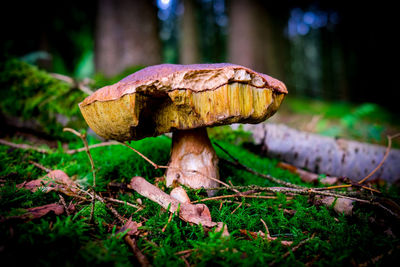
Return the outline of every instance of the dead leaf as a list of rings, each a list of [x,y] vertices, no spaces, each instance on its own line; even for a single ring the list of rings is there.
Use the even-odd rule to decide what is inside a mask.
[[[213,227],[217,225],[214,221],[213,223],[208,207],[204,204],[197,204],[181,203],[177,200],[164,192],[157,187],[153,185],[148,182],[142,177],[137,176],[132,178],[130,185],[132,189],[133,189],[143,196],[159,204],[165,209],[169,209],[169,212],[173,213],[179,210],[179,217],[183,220],[187,222],[196,224],[200,224],[207,227]]]
[[[40,188],[44,190],[44,192],[57,191],[63,192],[68,195],[69,192],[73,193],[77,193],[78,189],[76,183],[64,172],[60,170],[53,170],[43,177],[39,179],[34,180],[17,185],[18,188],[24,188],[29,190],[33,192],[37,191]]]
[[[132,217],[119,229],[120,230],[116,233],[123,232],[129,229],[130,230],[126,233],[129,235],[138,235],[139,232],[138,227],[140,227],[143,225],[140,223],[135,222],[137,221],[132,221]]]
[[[37,207],[31,208],[26,209],[26,213],[22,214],[23,215],[13,216],[8,217],[4,220],[31,220],[40,218],[46,215],[51,212],[52,212],[56,215],[60,215],[64,213],[65,212],[64,207],[63,205],[56,203],[52,203],[54,204],[49,204]],[[72,204],[67,208],[71,211],[75,209],[74,205]]]

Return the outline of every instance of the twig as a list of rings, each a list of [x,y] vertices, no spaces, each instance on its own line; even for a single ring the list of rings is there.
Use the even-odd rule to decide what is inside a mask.
[[[65,200],[61,194],[58,194],[60,198],[60,200],[62,204],[64,207],[64,208],[65,211],[68,217],[70,214],[69,210],[66,204]]]
[[[389,154],[392,144],[392,139],[396,138],[400,136],[400,133],[398,133],[396,134],[391,136],[387,136],[388,140],[388,144],[383,158],[376,168],[368,174],[368,175],[358,182],[358,184],[362,184],[363,183],[373,175],[376,171],[380,169],[383,164],[386,160]]]
[[[80,82],[68,76],[56,73],[50,73],[51,76],[57,79],[65,82],[76,88],[89,95],[93,94],[93,91],[87,86],[88,82],[84,80]]]
[[[275,199],[278,197],[274,196],[267,196],[251,195],[237,194],[234,194],[230,195],[225,195],[213,197],[206,198],[195,201],[190,202],[192,203],[196,203],[206,201],[214,200],[218,200],[228,198],[234,198],[238,197],[251,198],[270,199]]]
[[[197,249],[188,249],[186,250],[180,251],[175,253],[175,255],[183,255],[194,252],[195,251],[197,251]]]
[[[187,172],[196,173],[201,175],[205,177],[221,184],[230,189],[231,189],[231,186],[213,177],[211,177],[200,172],[196,170],[186,170],[174,167],[165,166],[163,165],[159,165],[155,163],[145,156],[140,152],[134,148],[125,143],[121,142],[119,142],[120,144],[125,146],[132,150],[140,156],[145,160],[151,164],[155,169],[173,169],[177,170],[181,172]],[[233,189],[236,193],[241,193],[238,191]]]
[[[221,211],[224,201],[222,201],[220,202],[219,211]],[[241,201],[240,203],[242,203]]]
[[[79,137],[83,142],[86,149],[86,152],[89,158],[91,166],[93,178],[93,182],[92,189],[93,193],[92,206],[90,216],[90,220],[88,220],[92,223],[93,222],[95,205],[95,201],[96,191],[95,192],[96,184],[96,175],[94,163],[92,156],[90,152],[89,146],[86,138],[86,134],[82,134],[75,130],[70,128],[64,128],[63,131],[67,131],[72,133]]]
[[[328,190],[339,189],[352,187],[357,186],[355,187],[360,187],[367,190],[372,191],[376,193],[382,193],[379,190],[369,187],[358,184],[345,184],[343,185],[338,185],[325,187],[319,188],[313,188],[313,190]]]
[[[166,229],[168,225],[171,221],[173,217],[174,213],[171,213],[168,220],[166,224],[162,229],[161,232],[165,232]]]
[[[83,142],[85,146],[86,152],[89,158],[91,166],[93,177],[93,190],[96,186],[96,177],[94,163],[92,156],[90,152],[89,146],[86,138],[86,134],[82,134],[75,130],[70,128],[64,128],[63,131],[67,131],[72,133],[79,137]]]
[[[19,149],[32,150],[36,151],[40,153],[44,153],[46,154],[50,152],[50,150],[49,149],[45,149],[34,146],[33,146],[26,144],[18,144],[4,140],[5,139],[0,139],[0,144],[1,144],[15,148]]]
[[[106,205],[106,206],[114,215],[123,225],[126,221],[127,220],[117,212],[111,205],[106,202],[104,198],[103,198],[97,194],[91,194],[87,191],[80,188],[78,188],[80,191],[86,194],[92,198],[92,199],[95,198]]]
[[[336,197],[341,198],[345,198],[360,202],[367,203],[371,203],[371,201],[369,200],[362,199],[348,196],[343,194],[327,192],[323,191],[317,191],[310,188],[299,189],[295,188],[283,187],[262,187],[254,185],[249,185],[251,186],[237,186],[233,187],[236,189],[243,190],[253,190],[256,192],[266,192],[287,194],[306,195],[320,195]],[[212,188],[209,190],[223,190],[227,188],[222,187],[218,187],[220,188]],[[267,197],[265,196],[257,196],[260,197]],[[246,196],[240,195],[241,196],[245,197]],[[220,196],[218,197],[222,197],[224,196]]]
[[[235,213],[242,205],[242,202],[240,202],[238,206],[231,212],[231,215]]]
[[[28,161],[28,162],[33,165],[42,170],[48,173],[52,171],[52,169],[50,169],[42,165],[31,160]]]
[[[92,187],[93,195],[91,204],[91,210],[89,219],[89,223],[92,224],[94,223],[94,219],[95,205],[95,199],[96,193]]]
[[[101,147],[115,145],[120,145],[120,143],[115,141],[107,141],[109,142],[104,142],[92,145],[89,146],[89,149]],[[81,147],[83,148],[75,149],[71,149],[64,152],[68,154],[73,154],[81,152],[86,151],[86,147]]]
[[[104,197],[105,200],[117,203],[124,204],[125,204],[131,207],[139,209],[142,208],[142,207],[135,205],[126,201],[123,201],[121,200],[108,197]]]
[[[260,220],[263,224],[264,225],[267,237],[270,237],[270,233],[266,223],[265,222],[262,218]]]
[[[145,160],[151,164],[155,169],[159,169],[162,168],[166,169],[169,167],[167,166],[159,165],[155,163],[145,156],[140,152],[134,148],[127,144],[122,142],[118,142],[122,145],[123,145],[132,150],[140,156]]]
[[[239,160],[233,156],[226,150],[224,148],[214,141],[213,143],[219,148],[233,160],[233,162],[229,160],[223,159],[222,159],[224,162],[236,167],[240,169],[242,169],[255,175],[266,179],[277,184],[283,185],[292,188],[304,188],[304,187],[293,184],[276,178],[270,175],[266,174],[260,173],[245,165],[239,162]]]
[[[305,239],[299,242],[296,246],[292,247],[292,249],[288,251],[284,254],[282,255],[281,259],[285,259],[286,258],[291,254],[289,253],[293,253],[306,243],[311,240],[315,237],[315,233],[313,233],[311,237]],[[274,266],[276,265],[276,261],[274,261],[269,264],[270,266]]]
[[[189,262],[187,260],[185,256],[180,256],[180,257],[184,262],[186,267],[190,267],[191,266]],[[189,254],[188,256],[190,256]]]
[[[127,234],[124,238],[125,241],[129,246],[142,267],[149,266],[151,265],[145,255],[141,252],[137,245],[136,240],[136,238],[132,238],[128,235]]]

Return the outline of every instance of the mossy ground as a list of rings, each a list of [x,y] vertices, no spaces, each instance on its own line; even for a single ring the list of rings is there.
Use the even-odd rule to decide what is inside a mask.
[[[278,195],[277,199],[237,199],[243,203],[238,209],[238,203],[221,201],[206,201],[214,221],[227,223],[231,238],[224,238],[217,232],[205,233],[202,227],[188,224],[175,215],[162,233],[162,229],[167,223],[170,215],[156,204],[133,191],[128,191],[116,194],[116,198],[134,203],[140,197],[146,208],[136,213],[136,209],[125,205],[113,205],[122,216],[138,222],[146,221],[142,227],[148,234],[138,240],[138,246],[154,266],[184,266],[185,262],[177,252],[191,250],[185,261],[200,266],[215,264],[224,266],[241,265],[258,266],[274,263],[293,266],[309,264],[336,266],[365,263],[378,256],[385,255],[377,263],[384,265],[398,256],[400,242],[395,228],[392,235],[380,224],[371,222],[380,218],[378,211],[369,207],[359,207],[353,217],[338,215],[328,207],[317,207],[308,201],[308,197],[300,196],[290,199],[283,195]],[[7,266],[22,264],[46,266],[107,265],[128,266],[135,258],[113,225],[118,223],[105,206],[98,202],[95,211],[95,225],[88,223],[90,201],[76,205],[76,213],[70,216],[64,214],[59,216],[48,215],[40,219],[24,222],[6,221],[0,224],[0,261]],[[46,173],[28,162],[34,161],[52,169],[60,169],[86,187],[92,183],[91,167],[85,152],[68,155],[60,148],[52,154],[42,154],[32,151],[15,149],[0,145],[0,178],[3,184],[0,188],[0,214],[2,218],[23,213],[24,209],[60,201],[57,193],[32,192],[16,188],[16,184],[41,177]],[[150,182],[163,175],[163,170],[157,170],[132,151],[122,146],[116,145],[91,149],[97,173],[97,192],[105,192],[110,181],[128,183],[133,176],[143,176]],[[257,170],[297,184],[302,184],[299,177],[276,167],[276,161],[258,156],[242,148],[223,141],[218,142],[244,164]],[[131,145],[159,164],[167,165],[171,140],[165,136],[132,142]],[[235,185],[247,185],[274,186],[270,181],[220,163],[220,175],[225,182],[231,181]],[[241,234],[240,229],[256,232],[266,231],[260,219],[265,220],[271,234],[281,240],[290,240],[295,243],[290,247],[285,247],[278,241],[270,241]],[[192,201],[204,198],[205,192],[201,190],[193,190],[188,192]],[[300,242],[311,237],[309,241],[287,256],[283,256]],[[82,147],[82,143],[78,140],[69,144],[70,148]],[[398,189],[391,187],[390,194],[395,198],[400,194]],[[228,159],[226,154],[215,147],[219,157]],[[289,215],[284,209],[297,211],[294,215]],[[74,198],[65,196],[68,204]],[[90,143],[100,142],[91,137]],[[232,192],[222,191],[218,194],[227,194]]]

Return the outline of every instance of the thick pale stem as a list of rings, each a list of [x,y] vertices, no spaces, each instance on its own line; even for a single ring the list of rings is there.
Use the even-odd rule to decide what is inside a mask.
[[[203,188],[214,188],[218,186],[218,183],[214,180],[209,178],[219,179],[218,166],[218,158],[212,146],[208,136],[206,128],[199,128],[191,130],[183,130],[174,132],[173,137],[171,151],[171,155],[169,167],[166,173],[166,182],[167,186],[174,186],[178,184],[182,184],[194,189]],[[208,190],[208,195],[213,195],[214,191]]]

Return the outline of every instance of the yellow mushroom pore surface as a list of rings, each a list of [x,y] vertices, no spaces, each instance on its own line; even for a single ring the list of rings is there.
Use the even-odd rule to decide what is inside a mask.
[[[115,100],[105,101],[96,101],[87,105],[80,106],[81,111],[89,126],[100,136],[106,139],[113,139],[122,141],[129,140],[136,140],[151,136],[155,136],[175,130],[183,130],[236,123],[259,123],[273,115],[279,107],[285,95],[268,88],[258,88],[246,83],[233,82],[221,86],[215,89],[196,92],[186,89],[177,89],[168,92],[166,96],[159,97],[149,96],[139,93],[127,94]]]

